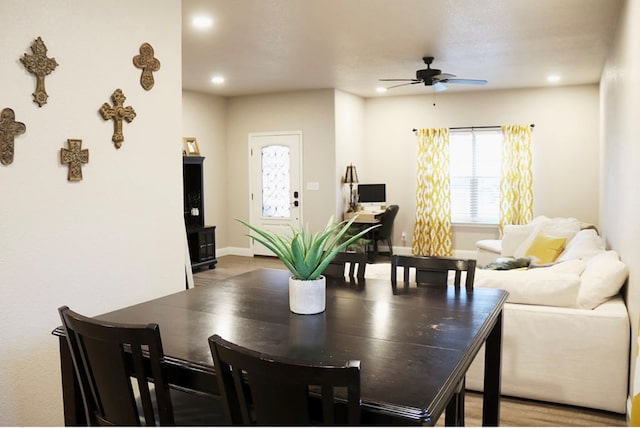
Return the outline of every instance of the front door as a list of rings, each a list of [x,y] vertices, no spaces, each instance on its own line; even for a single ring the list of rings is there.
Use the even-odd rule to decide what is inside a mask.
[[[301,142],[302,136],[300,132],[285,132],[281,133],[257,133],[249,135],[250,145],[250,223],[268,231],[278,234],[290,234],[292,226],[299,230],[302,221],[301,216],[302,195],[300,191],[301,185]],[[273,255],[272,252],[257,242],[252,242],[254,255]]]

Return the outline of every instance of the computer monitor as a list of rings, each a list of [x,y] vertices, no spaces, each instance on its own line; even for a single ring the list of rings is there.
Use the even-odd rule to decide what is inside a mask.
[[[383,204],[386,202],[386,184],[358,184],[358,203],[368,204],[372,203]]]

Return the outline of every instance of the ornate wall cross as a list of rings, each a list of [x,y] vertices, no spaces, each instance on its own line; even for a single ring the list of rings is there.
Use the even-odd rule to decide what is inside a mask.
[[[68,181],[80,181],[83,179],[81,165],[89,162],[89,154],[88,149],[81,149],[82,144],[82,140],[68,139],[67,142],[70,149],[61,148],[60,155],[60,160],[62,164],[68,164]]]
[[[24,56],[20,59],[28,71],[36,76],[36,88],[34,93],[32,94],[35,102],[41,107],[42,105],[47,103],[48,95],[45,90],[45,85],[44,80],[45,76],[51,73],[58,65],[55,58],[47,58],[47,48],[39,36],[31,45],[32,55],[24,54]]]
[[[116,148],[120,148],[124,138],[122,128],[122,123],[123,119],[130,123],[136,116],[135,110],[130,106],[124,107],[123,105],[126,98],[121,89],[116,89],[111,97],[114,104],[112,108],[107,102],[103,104],[99,111],[104,120],[114,119],[114,132],[111,140],[115,143]]]
[[[26,127],[23,123],[15,121],[15,112],[10,108],[4,108],[0,114],[0,162],[4,165],[8,165],[13,162],[14,154],[14,140],[15,136],[25,133]]]
[[[153,72],[160,70],[160,61],[154,57],[154,50],[150,44],[145,42],[140,46],[139,50],[140,54],[133,57],[133,64],[138,68],[142,68],[142,73],[140,79],[141,86],[148,91],[154,86],[154,79]]]

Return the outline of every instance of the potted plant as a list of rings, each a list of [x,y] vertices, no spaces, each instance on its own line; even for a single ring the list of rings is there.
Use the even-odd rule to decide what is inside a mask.
[[[325,308],[325,299],[326,279],[322,274],[327,266],[338,253],[379,225],[369,227],[354,234],[347,239],[344,238],[356,218],[334,224],[333,215],[321,233],[311,233],[308,227],[299,230],[292,228],[290,236],[281,236],[252,225],[242,220],[237,220],[255,233],[247,235],[273,252],[285,265],[292,275],[289,280],[289,299],[291,312],[302,314],[311,314],[323,312]]]

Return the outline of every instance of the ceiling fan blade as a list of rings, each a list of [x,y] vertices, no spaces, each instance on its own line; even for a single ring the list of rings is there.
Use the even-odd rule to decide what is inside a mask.
[[[487,80],[479,79],[466,79],[454,78],[452,79],[448,79],[442,80],[446,83],[465,84],[483,85],[485,85],[489,82]]]
[[[419,80],[414,80],[409,82],[395,85],[387,87],[387,89],[390,89],[402,86],[418,84],[423,82]]]
[[[435,92],[441,92],[447,90],[447,87],[441,82],[436,82],[432,84],[432,87]]]
[[[449,73],[441,73],[441,74],[434,76],[433,79],[440,81],[456,77],[457,76]]]
[[[407,81],[409,82],[418,81],[420,80],[414,79],[379,79],[379,81]]]

